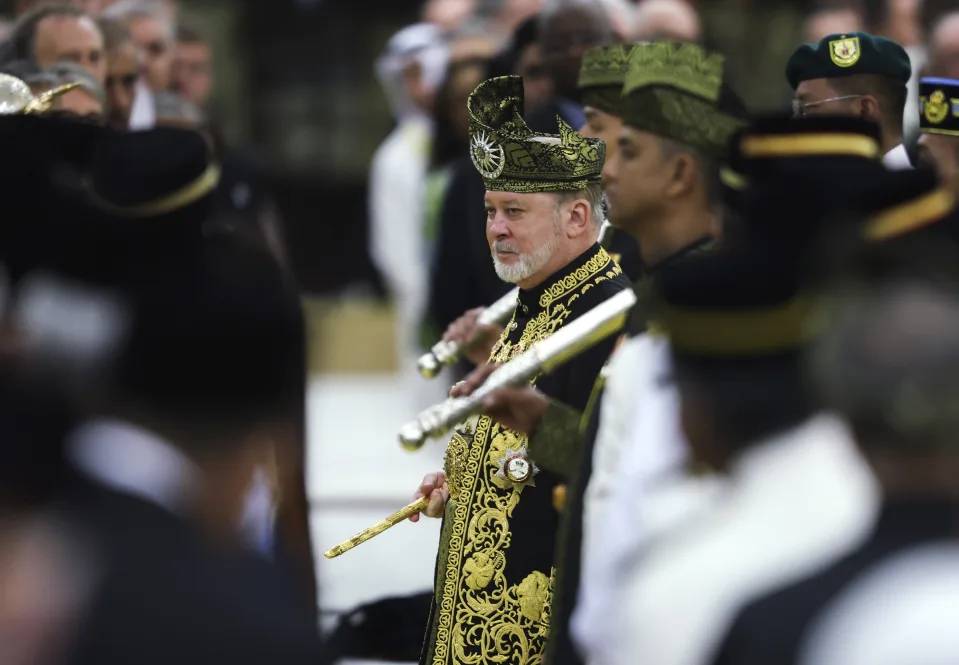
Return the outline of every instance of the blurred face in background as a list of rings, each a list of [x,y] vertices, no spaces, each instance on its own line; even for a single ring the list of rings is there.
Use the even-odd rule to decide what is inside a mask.
[[[34,47],[37,64],[42,68],[47,68],[58,62],[73,62],[87,70],[101,85],[104,81],[106,74],[103,37],[96,23],[89,17],[82,17],[59,15],[53,15],[43,19],[36,25],[35,43]]]
[[[419,62],[414,61],[407,64],[401,72],[403,85],[409,98],[417,108],[424,112],[428,113],[432,112],[436,99],[436,91],[430,86],[427,83],[424,76],[423,69]]]
[[[553,83],[543,59],[542,49],[539,43],[533,42],[524,48],[520,55],[517,67],[516,74],[523,78],[525,104],[527,113],[541,106],[554,96],[554,90]]]
[[[176,22],[179,12],[179,2],[176,0],[163,0],[162,5],[171,22]],[[112,5],[120,1],[118,0],[74,0],[80,2],[86,1],[93,2],[99,2],[101,11],[105,10]]]
[[[18,17],[42,5],[64,4],[76,7],[84,11],[93,16],[97,15],[104,7],[107,3],[106,0],[17,0],[14,4],[14,13]]]
[[[135,97],[136,85],[139,78],[140,67],[139,62],[139,51],[131,40],[122,43],[108,55],[108,71],[105,87],[108,102],[107,119],[109,126],[118,130],[126,130],[129,126],[129,122]]]
[[[470,17],[476,9],[476,0],[428,0],[423,10],[423,21],[432,23],[449,32],[455,31],[463,25]]]
[[[610,36],[608,25],[603,25],[603,16],[584,8],[575,8],[562,11],[550,18],[543,30],[541,40],[544,62],[552,78],[557,94],[566,97],[575,98],[581,62],[586,49],[609,42]]]
[[[510,34],[524,21],[530,17],[538,13],[542,8],[544,4],[544,0],[504,0],[496,21]]]
[[[103,8],[103,4],[102,0],[72,0],[72,4],[80,8],[92,16],[96,16]]]
[[[202,42],[177,42],[175,49],[172,78],[174,90],[185,99],[200,108],[206,108],[212,93],[213,87],[213,58],[211,46]]]
[[[169,25],[153,17],[140,16],[130,20],[128,27],[134,42],[142,53],[145,81],[154,92],[169,90],[171,84],[174,53],[173,52],[173,39]]]
[[[633,31],[631,41],[664,40],[698,42],[702,36],[702,27],[698,12],[685,0],[643,0],[636,9],[633,21]]]
[[[952,78],[959,78],[959,11],[955,11],[942,17],[933,30],[929,42],[929,67],[926,75],[931,75]]]
[[[864,29],[863,18],[860,12],[851,7],[847,8],[824,9],[813,13],[805,20],[803,29],[804,41],[811,43],[817,42],[829,35],[833,34],[860,31]]]
[[[921,45],[923,41],[922,27],[920,21],[920,10],[922,0],[886,0],[887,15],[884,24],[878,32],[905,47]]]
[[[451,72],[448,87],[448,107],[449,119],[457,137],[465,142],[469,141],[467,102],[469,95],[483,80],[485,73],[485,64],[481,61],[471,61],[457,65]]]

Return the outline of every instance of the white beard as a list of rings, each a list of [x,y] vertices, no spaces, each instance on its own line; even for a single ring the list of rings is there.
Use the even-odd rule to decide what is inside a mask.
[[[558,244],[557,235],[552,235],[548,241],[530,253],[518,255],[518,260],[511,264],[505,264],[500,261],[495,250],[500,242],[495,243],[492,255],[495,272],[500,279],[506,282],[515,284],[528,278],[541,270],[555,253]],[[502,244],[503,249],[512,248],[505,240]]]

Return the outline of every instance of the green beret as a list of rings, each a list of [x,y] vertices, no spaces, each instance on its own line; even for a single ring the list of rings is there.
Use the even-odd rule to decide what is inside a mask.
[[[724,57],[694,44],[666,42],[637,43],[631,58],[623,89],[622,116],[626,124],[698,149],[717,157],[722,156],[732,135],[745,124],[746,111],[742,103],[725,81]]]
[[[559,134],[535,134],[523,120],[524,94],[522,78],[518,76],[504,76],[490,79],[480,84],[468,98],[470,142],[470,155],[474,166],[481,175],[488,190],[525,193],[540,192],[578,191],[600,181],[605,157],[605,145],[601,140],[584,138],[558,116]]]
[[[959,137],[959,80],[955,79],[926,77],[921,79],[919,84],[920,130],[925,133],[945,134]]]
[[[909,56],[899,44],[886,38],[861,32],[825,36],[818,44],[803,44],[791,55],[786,68],[786,77],[792,88],[796,89],[801,81],[813,79],[842,77],[856,75],[879,75],[906,83],[909,79],[912,71]]]
[[[615,44],[591,48],[584,54],[578,81],[578,86],[583,104],[617,116],[621,114],[622,89],[629,65],[629,60],[635,48],[636,44]]]

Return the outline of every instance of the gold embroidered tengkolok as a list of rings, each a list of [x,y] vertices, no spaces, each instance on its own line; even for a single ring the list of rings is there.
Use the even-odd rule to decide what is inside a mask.
[[[432,665],[464,663],[471,665],[538,665],[542,660],[548,628],[554,570],[529,570],[522,579],[508,580],[505,569],[512,538],[510,521],[524,491],[537,491],[529,482],[517,482],[504,472],[504,460],[526,458],[527,436],[514,432],[485,416],[474,417],[455,431],[448,445],[445,465],[451,497],[448,503],[438,570],[435,630],[432,641]],[[580,267],[557,280],[541,293],[538,311],[532,314],[515,344],[516,313],[491,353],[491,361],[505,362],[551,334],[572,316],[573,303],[598,284],[622,274],[619,267],[601,247]]]

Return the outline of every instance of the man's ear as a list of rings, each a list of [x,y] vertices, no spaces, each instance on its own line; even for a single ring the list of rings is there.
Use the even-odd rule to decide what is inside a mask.
[[[568,237],[573,238],[578,237],[587,232],[592,224],[591,208],[589,203],[586,199],[578,198],[569,203],[569,209],[566,228]]]
[[[878,99],[871,95],[865,95],[858,100],[860,105],[861,115],[863,119],[871,121],[880,124],[882,119],[880,105]]]
[[[666,166],[666,172],[668,176],[665,193],[669,198],[679,198],[685,196],[694,189],[699,178],[699,165],[694,156],[686,152],[680,152],[670,157]]]

